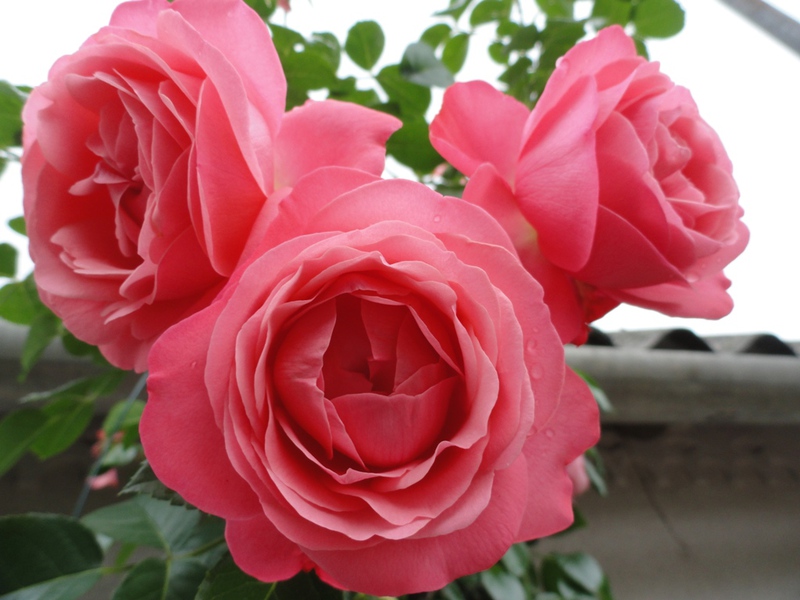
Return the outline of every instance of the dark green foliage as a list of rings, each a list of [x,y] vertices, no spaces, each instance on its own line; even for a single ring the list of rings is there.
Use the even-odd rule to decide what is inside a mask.
[[[347,54],[357,65],[366,70],[372,69],[379,59],[383,51],[385,43],[385,37],[381,27],[376,21],[362,21],[357,23],[349,30],[344,48]]]
[[[76,598],[89,589],[101,575],[98,569],[102,560],[102,551],[91,531],[71,518],[54,515],[29,514],[0,517],[0,594],[17,591],[16,598],[24,599],[33,598]]]
[[[17,146],[21,146],[21,134],[22,128],[21,111],[27,95],[17,87],[5,81],[0,80],[0,148]]]

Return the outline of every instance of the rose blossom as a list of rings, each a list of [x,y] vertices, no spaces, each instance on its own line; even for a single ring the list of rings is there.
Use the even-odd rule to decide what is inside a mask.
[[[334,586],[379,595],[395,595],[440,588],[457,577],[491,567],[513,543],[558,532],[572,522],[572,485],[566,466],[597,440],[599,425],[596,405],[585,383],[564,365],[563,348],[542,299],[542,288],[522,267],[505,232],[483,210],[457,199],[442,197],[421,184],[400,180],[382,181],[360,171],[332,168],[305,177],[279,206],[262,247],[236,272],[216,302],[168,330],[154,346],[149,360],[148,401],[140,426],[145,453],[159,479],[203,510],[227,519],[226,538],[234,559],[247,573],[266,581],[281,580],[310,568]]]
[[[722,269],[745,248],[748,238],[730,162],[716,133],[703,121],[689,92],[658,71],[658,66],[637,55],[632,41],[618,26],[602,30],[595,39],[577,45],[562,58],[533,111],[481,81],[455,85],[447,90],[442,109],[430,128],[433,146],[452,164],[471,178],[463,195],[498,218],[510,234],[525,265],[545,287],[546,299],[563,341],[582,341],[588,323],[624,302],[683,317],[721,318],[733,308]]]
[[[25,212],[36,279],[42,299],[77,337],[97,346],[118,367],[144,370],[149,347],[167,327],[210,302],[239,261],[247,236],[266,199],[314,168],[330,164],[353,166],[379,174],[383,169],[385,139],[397,125],[393,118],[349,104],[330,102],[310,104],[284,115],[286,82],[265,23],[240,0],[146,0],[124,3],[115,10],[109,25],[88,39],[75,54],[60,59],[50,71],[48,82],[34,90],[24,110],[24,152],[22,161]]]

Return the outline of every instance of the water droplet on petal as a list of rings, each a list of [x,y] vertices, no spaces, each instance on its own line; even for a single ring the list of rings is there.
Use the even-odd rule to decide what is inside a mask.
[[[549,428],[544,431],[547,438],[552,439],[554,436],[555,435],[553,430]]]
[[[441,221],[441,217],[440,215],[436,215],[433,217],[433,221],[436,223],[438,223]]]
[[[196,368],[197,364],[197,361],[192,361],[190,365],[191,370],[192,369]]]

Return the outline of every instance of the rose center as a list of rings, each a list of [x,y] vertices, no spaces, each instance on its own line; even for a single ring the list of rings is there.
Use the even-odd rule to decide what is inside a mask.
[[[400,325],[408,316],[407,309],[397,306],[365,305],[361,299],[351,295],[341,295],[336,300],[336,320],[328,348],[323,357],[323,377],[326,395],[331,399],[345,394],[369,391],[387,395],[394,390],[396,363],[396,338]],[[370,330],[364,321],[369,320]]]
[[[459,378],[428,339],[431,335],[422,318],[412,309],[400,302],[365,291],[342,294],[319,305],[298,322],[286,338],[278,354],[274,371],[282,403],[297,425],[319,443],[327,456],[325,462],[332,466],[342,459],[345,466],[391,468],[427,455],[436,445],[453,409],[452,402]],[[321,357],[309,354],[312,346],[324,350]],[[310,335],[326,337],[319,346],[310,339]],[[316,382],[313,392],[300,378]],[[315,374],[310,370],[315,362],[319,366]]]

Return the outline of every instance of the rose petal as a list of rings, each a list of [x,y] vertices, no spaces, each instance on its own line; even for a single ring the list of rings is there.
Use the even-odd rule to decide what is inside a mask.
[[[595,444],[599,436],[599,415],[597,405],[586,383],[568,368],[564,380],[564,387],[558,407],[549,421],[538,424],[536,432],[528,438],[524,451],[527,461],[528,475],[527,479],[530,498],[521,526],[514,541],[521,541],[540,538],[562,530],[573,522],[572,498],[573,486],[566,467],[589,447]]]
[[[275,150],[275,187],[294,186],[302,177],[318,168],[336,166],[357,168],[379,176],[383,171],[385,159],[385,144],[390,135],[401,126],[401,122],[392,116],[349,103],[332,101],[320,102],[310,102],[289,111],[283,119]]]
[[[225,453],[218,451],[224,444],[221,431],[215,420],[201,375],[206,367],[206,355],[211,329],[223,306],[218,303],[178,324],[163,335],[151,351],[149,360],[148,399],[140,424],[140,433],[146,457],[160,481],[172,489],[178,490],[185,499],[202,510],[228,518],[246,518],[260,513],[255,495],[234,469]],[[179,353],[171,351],[176,344],[182,349]]]
[[[431,142],[438,152],[468,177],[483,163],[491,163],[506,181],[513,183],[521,144],[522,129],[529,113],[523,104],[482,81],[473,81],[466,83],[456,83],[445,91],[441,110],[431,123],[430,130]]]

